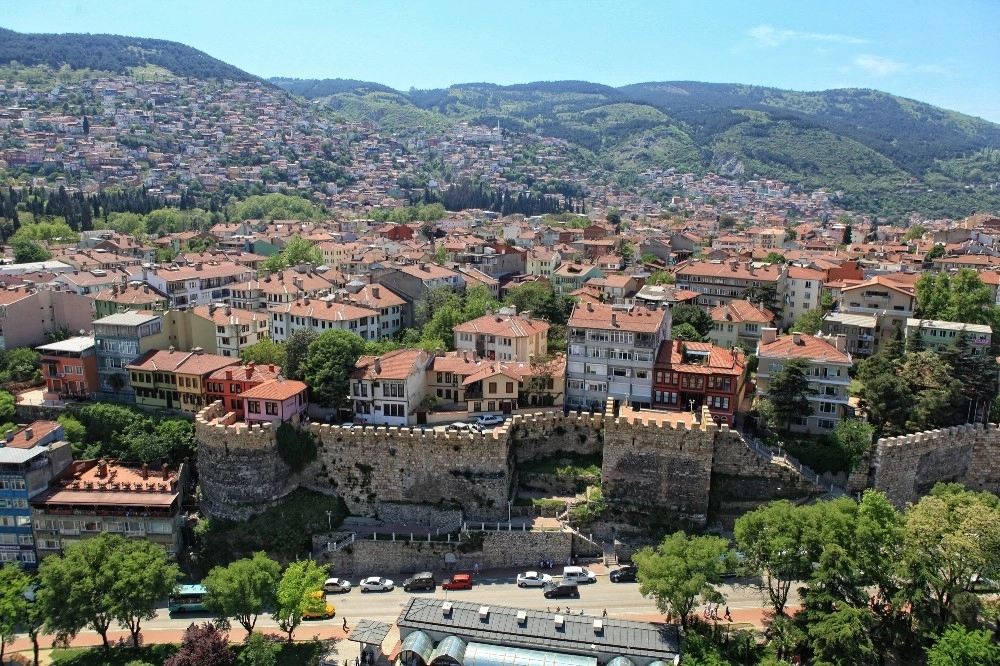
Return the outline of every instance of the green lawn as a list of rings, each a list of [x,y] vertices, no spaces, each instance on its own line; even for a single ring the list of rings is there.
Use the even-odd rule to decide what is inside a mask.
[[[125,666],[131,662],[143,662],[159,666],[168,658],[177,652],[178,646],[173,644],[143,646],[138,651],[130,648],[113,649],[109,655],[101,648],[74,648],[53,650],[51,654],[51,663],[56,666]],[[318,663],[320,657],[333,647],[333,643],[310,640],[290,644],[282,643],[276,666],[312,666]],[[240,646],[232,646],[237,653]]]

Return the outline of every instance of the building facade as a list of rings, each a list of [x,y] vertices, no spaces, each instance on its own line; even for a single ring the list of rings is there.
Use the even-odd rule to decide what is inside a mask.
[[[164,330],[161,316],[137,313],[121,313],[102,318],[93,322],[98,369],[98,397],[109,400],[129,402],[135,402],[135,393],[129,381],[127,366],[144,353],[153,349],[160,349],[167,346],[167,335]]]
[[[742,351],[717,347],[710,343],[702,343],[665,340],[660,345],[654,365],[653,396],[653,407],[670,411],[688,411],[692,413],[700,413],[702,407],[708,407],[717,422],[734,425],[744,395],[747,375],[745,357]]]
[[[87,399],[99,390],[98,363],[94,336],[82,336],[35,347],[41,355],[40,360],[43,378],[46,383],[46,390],[43,396],[45,400]]]

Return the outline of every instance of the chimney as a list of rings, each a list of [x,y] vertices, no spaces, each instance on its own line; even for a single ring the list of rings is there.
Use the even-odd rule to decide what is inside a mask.
[[[273,364],[269,364],[268,366],[268,370],[269,372],[274,373],[275,371],[275,365]]]
[[[11,442],[14,438],[14,430],[7,430],[5,436],[6,443],[7,442]]]
[[[162,480],[169,480],[169,468],[167,464],[163,463],[161,467]]]
[[[371,291],[373,299],[379,299],[380,297],[380,291],[378,287],[373,287]]]
[[[227,305],[226,304],[224,311],[225,316],[230,316],[231,314],[231,306]]]
[[[381,365],[380,360],[381,359],[377,358],[374,361],[374,367],[376,374],[380,373],[381,371]]]
[[[33,437],[33,429],[28,427],[25,431],[25,439],[30,441]]]
[[[761,336],[761,344],[769,344],[776,341],[777,337],[777,328],[771,327],[766,327],[762,329]]]
[[[225,374],[225,378],[228,380],[232,380],[233,376],[232,370],[226,370]]]
[[[611,316],[611,322],[612,326],[616,328],[618,327],[618,322],[617,315],[618,314],[613,312]]]
[[[149,291],[149,287],[147,286],[143,286],[143,292],[146,294],[150,293]]]
[[[467,362],[469,361],[468,356],[468,352],[467,350],[463,350],[462,355],[464,361]]]
[[[331,299],[326,299],[326,307],[328,308],[332,308],[333,302],[333,300]]]
[[[589,312],[593,312],[593,303],[590,301],[588,301],[587,304],[587,311]]]
[[[733,272],[737,271],[738,267],[738,262],[736,261],[731,261],[730,263],[730,267]]]
[[[99,478],[104,479],[108,477],[108,464],[106,460],[102,459],[98,461],[97,470],[97,475]]]
[[[144,480],[148,480],[149,476],[148,464],[144,463],[143,463],[141,467],[141,471],[142,479]]]
[[[836,349],[842,352],[846,352],[847,344],[847,339],[845,334],[837,334],[834,341]]]
[[[305,305],[309,305],[310,301],[310,298],[307,296],[303,298],[303,301]]]
[[[196,271],[201,271],[203,268],[203,262],[199,261],[200,262],[196,262],[195,267]]]
[[[246,378],[249,379],[251,378],[254,372],[255,368],[255,362],[251,361],[245,367]]]
[[[793,344],[798,345],[802,344],[802,340],[801,333],[799,332],[793,332],[792,335]]]

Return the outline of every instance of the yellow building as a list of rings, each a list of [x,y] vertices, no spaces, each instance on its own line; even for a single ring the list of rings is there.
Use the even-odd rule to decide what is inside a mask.
[[[517,315],[516,311],[512,314],[491,314],[460,324],[453,329],[456,349],[460,352],[467,352],[489,360],[527,362],[547,354],[547,334],[550,326],[547,322],[533,318],[530,312],[523,312]]]
[[[200,351],[182,352],[171,349],[149,351],[127,366],[130,382],[135,392],[137,405],[178,410],[195,413],[208,404],[206,383],[212,373],[224,367],[239,365],[239,359],[208,354]]]

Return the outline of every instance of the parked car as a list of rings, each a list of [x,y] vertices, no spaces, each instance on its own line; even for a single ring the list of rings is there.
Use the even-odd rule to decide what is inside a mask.
[[[314,599],[317,600],[316,607],[302,612],[302,619],[327,619],[335,617],[336,613],[334,606],[326,602],[325,592],[321,590],[317,590],[308,594]]]
[[[394,583],[392,580],[381,577],[370,577],[362,580],[359,585],[361,592],[379,591],[381,592],[394,590]]]
[[[437,583],[432,572],[421,572],[405,580],[403,584],[404,591],[409,592],[417,590],[424,590],[435,591]]]
[[[482,432],[482,427],[476,423],[454,422],[446,426],[445,430],[449,432]]]
[[[450,590],[473,589],[472,575],[460,573],[454,575],[450,578],[443,581],[440,587],[444,590]]]
[[[576,566],[565,566],[563,572],[563,581],[573,581],[577,583],[596,583],[598,577],[594,573],[582,567]]]
[[[576,583],[572,581],[564,581],[550,582],[543,587],[543,594],[546,599],[565,597],[569,597],[578,598],[580,595],[578,587]]]
[[[552,578],[550,575],[533,571],[529,571],[517,575],[517,583],[518,587],[542,587],[547,584],[552,582]]]
[[[610,579],[612,583],[637,582],[637,568],[631,564],[626,564],[615,570],[610,573]]]
[[[505,420],[503,416],[499,415],[485,414],[480,416],[476,420],[477,424],[483,427],[494,426],[502,424]]]
[[[350,581],[334,577],[326,580],[323,586],[323,590],[328,593],[347,593],[352,589],[352,585]]]

